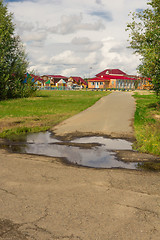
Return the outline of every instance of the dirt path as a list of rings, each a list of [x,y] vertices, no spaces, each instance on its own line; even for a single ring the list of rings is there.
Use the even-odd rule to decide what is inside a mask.
[[[52,129],[56,135],[60,136],[64,136],[70,134],[78,133],[81,134],[83,133],[109,135],[113,137],[125,137],[123,138],[133,137],[134,133],[133,132],[132,121],[134,116],[135,108],[135,101],[130,92],[115,92],[99,100],[95,105],[80,113],[66,120],[57,126]]]
[[[58,159],[48,157],[9,153],[4,150],[0,149],[0,240],[136,240],[159,240],[160,232],[160,173],[126,170],[100,169],[102,170],[65,165]],[[126,112],[127,115],[126,122],[130,135],[134,134],[130,127],[132,111],[128,114],[130,110],[128,104],[128,110],[121,108],[122,113]],[[123,113],[116,123],[121,123],[123,117]],[[134,107],[131,96],[127,93],[127,99],[130,99]],[[119,134],[115,126],[113,133]],[[116,95],[112,94],[107,98],[109,98]],[[126,94],[122,94],[124,98],[125,100]],[[103,105],[103,100],[99,102]],[[109,134],[107,129],[106,134]]]

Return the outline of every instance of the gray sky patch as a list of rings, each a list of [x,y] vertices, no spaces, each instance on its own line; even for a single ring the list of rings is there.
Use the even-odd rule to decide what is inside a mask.
[[[91,12],[91,14],[92,16],[96,16],[104,19],[108,21],[113,21],[112,13],[108,11],[95,11]]]

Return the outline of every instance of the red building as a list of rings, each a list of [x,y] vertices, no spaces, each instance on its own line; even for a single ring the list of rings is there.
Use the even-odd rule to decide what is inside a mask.
[[[96,77],[88,80],[88,88],[93,89],[131,89],[135,89],[136,87],[137,77],[135,76],[128,75],[124,72],[118,69],[107,69],[97,74]]]

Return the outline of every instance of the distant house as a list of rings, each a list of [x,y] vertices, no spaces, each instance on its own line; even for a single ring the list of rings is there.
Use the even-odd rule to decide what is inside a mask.
[[[40,88],[44,87],[44,83],[45,83],[43,79],[39,76],[35,76],[34,78],[34,82],[37,87]]]
[[[34,83],[35,86],[39,87],[43,87],[44,85],[44,80],[39,76],[32,74],[26,73],[24,83],[26,83],[30,81]]]
[[[35,82],[35,78],[36,76],[32,74],[27,73],[25,74],[25,78],[23,82],[23,83],[27,83],[31,81],[32,83]]]
[[[126,73],[118,69],[107,69],[97,74],[95,78],[89,79],[88,80],[88,88],[93,89],[134,89],[136,88],[137,78],[136,76],[127,75]]]
[[[49,82],[48,81],[52,81],[49,83],[53,86],[56,86],[57,82],[58,82],[62,79],[66,81],[68,80],[68,78],[64,76],[60,75],[44,75],[40,77],[45,81],[46,82],[47,82],[47,86]]]
[[[78,84],[76,85],[81,86],[85,87],[83,88],[87,87],[87,84],[85,80],[80,77],[72,76],[68,79],[68,85]]]
[[[54,86],[54,81],[50,79],[48,80],[44,83],[45,88],[46,87],[54,87],[55,85]]]
[[[62,88],[66,87],[67,84],[65,83],[67,82],[62,79],[60,79],[56,84],[57,87],[61,87]]]

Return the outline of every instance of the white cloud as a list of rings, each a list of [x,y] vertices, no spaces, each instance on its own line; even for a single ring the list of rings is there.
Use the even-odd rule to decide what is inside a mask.
[[[69,65],[72,64],[70,65],[74,64],[72,65],[76,64],[80,64],[82,63],[82,59],[81,58],[76,56],[77,55],[73,54],[75,53],[69,50],[63,52],[58,55],[54,56],[50,59],[51,63],[58,64],[58,63],[63,64]]]
[[[132,54],[131,50],[127,48],[127,43],[122,41],[123,42],[120,42],[113,38],[109,38],[107,39],[103,39],[103,48],[101,49],[102,53],[102,60],[100,63],[100,68],[105,69],[107,65],[107,68],[116,68],[115,66],[119,66],[118,68],[122,68],[123,71],[132,74],[136,74],[136,67],[138,66],[139,62],[139,60],[137,56]]]
[[[28,33],[30,32],[25,32],[25,34],[23,36],[23,40],[27,42],[38,41],[39,42],[43,41],[44,42],[46,38],[46,33],[42,32],[37,32],[39,31],[35,32],[32,32]]]
[[[61,74],[65,76],[74,76],[77,72],[77,68],[71,67],[73,68],[67,68],[63,70]]]
[[[97,61],[97,53],[95,52],[90,53],[84,60],[84,64],[85,63],[89,65],[94,65]]]
[[[86,45],[87,43],[87,45],[91,43],[90,39],[87,37],[81,37],[77,38],[79,37],[75,37],[72,39],[72,43],[78,45]]]
[[[92,41],[88,38],[87,37],[81,38],[76,37],[72,39],[72,44],[76,45],[77,47],[78,45],[78,50],[76,51],[87,52],[96,51],[102,48],[103,44],[100,40],[99,42],[97,41]]]
[[[105,26],[99,21],[92,23],[84,23],[83,20],[83,15],[81,14],[77,15],[69,15],[71,16],[62,15],[61,20],[61,22],[57,25],[49,28],[48,30],[53,33],[62,34],[67,34],[74,33],[80,30],[96,31],[105,28]]]
[[[128,32],[124,32],[129,19],[128,15],[130,11],[134,11],[137,9],[142,9],[146,8],[146,0],[111,0],[55,0],[28,0],[26,1],[9,2],[8,6],[10,11],[14,13],[14,17],[16,25],[16,30],[24,43],[27,51],[31,69],[35,68],[40,74],[51,74],[76,75],[85,76],[94,75],[98,72],[103,70],[106,68],[119,68],[131,74],[136,72],[136,67],[138,66],[139,62],[138,58],[132,54],[132,51],[126,48],[127,44]]]

